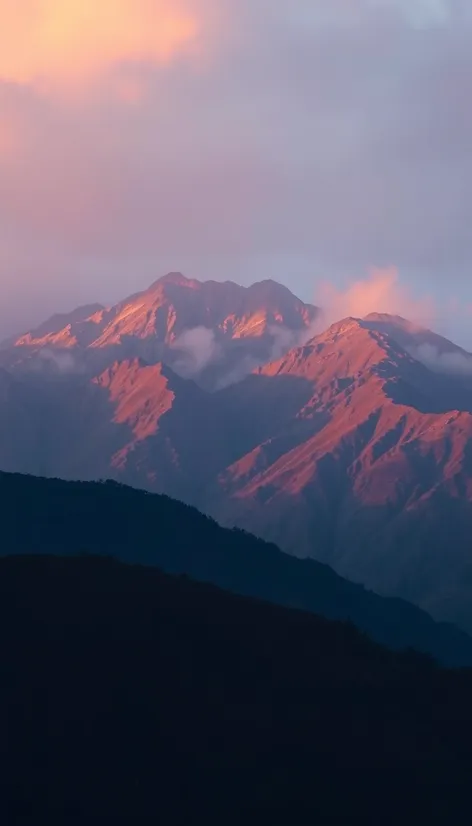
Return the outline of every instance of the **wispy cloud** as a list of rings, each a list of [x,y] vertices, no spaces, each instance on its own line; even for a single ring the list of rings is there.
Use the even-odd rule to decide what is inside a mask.
[[[212,329],[201,326],[194,328],[188,329],[176,338],[171,347],[178,355],[175,365],[175,369],[183,376],[188,377],[196,375],[202,372],[206,368],[220,359],[223,354],[222,349],[216,339],[215,333]]]

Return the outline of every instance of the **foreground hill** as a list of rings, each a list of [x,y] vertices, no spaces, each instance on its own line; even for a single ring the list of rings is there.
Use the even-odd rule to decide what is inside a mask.
[[[146,569],[95,558],[22,557],[0,560],[0,645],[2,668],[0,691],[1,758],[0,809],[3,823],[45,823],[66,824],[159,822],[171,826],[194,823],[262,826],[371,825],[466,824],[470,815],[470,773],[472,769],[471,672],[445,672],[417,656],[393,654],[366,640],[353,627],[230,595],[213,588]]]
[[[342,579],[328,567],[311,560],[300,560],[280,552],[277,548],[240,531],[225,530],[194,509],[168,498],[149,494],[112,483],[73,483],[16,475],[0,474],[0,500],[2,504],[2,554],[53,554],[70,555],[86,553],[111,556],[125,561],[153,565],[172,573],[185,573],[196,579],[212,583],[244,595],[262,598],[278,604],[305,609],[333,619],[350,620],[376,640],[397,649],[412,647],[431,654],[443,662],[452,665],[472,665],[472,639],[453,626],[436,623],[421,610],[401,600],[382,598]]]
[[[76,310],[68,315],[53,316],[47,323],[5,343],[0,363],[20,369],[33,369],[38,366],[61,369],[61,364],[76,372],[96,373],[119,361],[140,358],[151,364],[162,361],[184,377],[193,377],[209,389],[228,384],[249,373],[254,367],[282,354],[295,344],[310,337],[310,331],[318,313],[317,308],[303,303],[285,287],[269,279],[246,288],[231,282],[203,282],[187,278],[179,273],[170,273],[142,291],[108,308],[94,305]]]

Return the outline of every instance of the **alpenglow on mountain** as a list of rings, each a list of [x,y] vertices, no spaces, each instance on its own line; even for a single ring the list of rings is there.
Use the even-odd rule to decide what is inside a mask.
[[[303,303],[284,286],[268,279],[245,288],[232,282],[205,282],[189,279],[179,273],[171,273],[157,281],[148,288],[108,308],[97,305],[83,307],[68,314],[56,315],[38,327],[4,343],[3,363],[29,366],[30,362],[37,364],[38,356],[44,366],[61,369],[61,365],[85,372],[107,366],[117,360],[141,358],[150,363],[163,361],[183,377],[192,377],[209,390],[235,381],[252,371],[255,367],[283,354],[291,346],[309,339],[319,312],[316,307]]]
[[[365,319],[346,318],[314,336],[319,314],[272,281],[244,289],[230,284],[201,284],[172,275],[110,311],[96,310],[84,319],[78,311],[66,326],[62,317],[8,344],[1,352],[3,370],[0,374],[1,411],[0,469],[73,479],[111,478],[190,502],[227,525],[237,525],[275,542],[288,552],[326,562],[342,575],[380,593],[407,598],[440,620],[451,620],[472,632],[472,356],[447,340],[400,317],[374,313]],[[189,363],[201,365],[192,378]]]

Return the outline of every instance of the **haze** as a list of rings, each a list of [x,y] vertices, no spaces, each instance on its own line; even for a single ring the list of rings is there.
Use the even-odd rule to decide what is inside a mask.
[[[306,300],[322,299],[337,310],[398,311],[424,319],[470,348],[471,254],[469,220],[472,196],[471,140],[472,14],[466,0],[293,0],[101,0],[0,0],[0,336],[22,329],[46,315],[91,300],[110,302],[143,287],[169,269],[199,278],[233,279],[245,284],[268,276],[284,282]]]

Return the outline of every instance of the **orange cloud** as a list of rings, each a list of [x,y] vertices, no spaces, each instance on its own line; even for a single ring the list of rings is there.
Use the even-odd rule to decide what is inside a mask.
[[[433,300],[428,297],[420,299],[415,299],[407,288],[400,283],[398,271],[394,266],[384,269],[373,269],[368,278],[351,283],[344,291],[339,290],[329,283],[320,284],[317,297],[317,303],[325,309],[327,323],[334,322],[348,316],[360,318],[374,312],[395,314],[400,315],[421,324],[432,324],[436,314]]]
[[[44,81],[48,82],[81,81],[95,76],[123,61],[145,60],[155,62],[168,61],[175,53],[189,45],[199,34],[200,24],[193,5],[187,0],[0,0],[0,79],[27,84]]]

